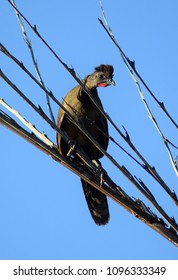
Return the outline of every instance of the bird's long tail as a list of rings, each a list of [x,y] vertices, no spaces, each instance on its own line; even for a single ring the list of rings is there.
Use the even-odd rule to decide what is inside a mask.
[[[109,219],[109,211],[108,206],[107,199],[106,195],[105,195],[93,187],[82,179],[81,180],[83,188],[83,189],[87,203],[89,209],[92,217],[97,225],[104,225],[108,223]]]

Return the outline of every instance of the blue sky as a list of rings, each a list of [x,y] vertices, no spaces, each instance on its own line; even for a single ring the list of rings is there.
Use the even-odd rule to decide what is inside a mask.
[[[178,254],[177,248],[151,229],[128,213],[121,207],[109,199],[110,212],[111,219],[107,226],[99,227],[95,225],[88,211],[80,183],[79,178],[28,143],[0,125],[0,143],[1,165],[0,190],[0,259],[177,259]],[[94,67],[102,63],[112,64],[115,69],[115,76],[116,86],[98,90],[106,112],[111,116],[120,129],[125,126],[135,145],[152,165],[156,166],[157,170],[172,190],[177,192],[177,178],[170,164],[169,159],[161,139],[149,118],[135,86],[128,73],[120,57],[119,53],[98,22],[97,18],[101,16],[99,1],[94,0],[86,1],[36,1],[15,1],[19,8],[28,18],[32,24],[36,24],[39,31],[67,65],[73,66],[81,78],[93,71]],[[135,60],[137,69],[160,101],[163,101],[175,120],[178,120],[177,99],[178,80],[177,75],[178,50],[177,29],[177,15],[178,5],[177,1],[105,1],[103,3],[109,23],[118,42],[131,60]],[[77,84],[73,79],[31,31],[27,26],[27,31],[33,45],[40,69],[45,83],[60,101],[70,89]],[[6,0],[0,0],[0,26],[1,42],[14,55],[20,60],[35,74],[29,52],[24,42],[19,25],[12,9]],[[177,209],[163,190],[131,160],[111,142],[108,151],[121,165],[125,165],[136,176],[142,178],[149,187],[162,207],[172,216],[177,217]],[[38,105],[39,104],[47,112],[45,97],[42,91],[15,65],[0,52],[0,67],[11,80]],[[28,107],[1,79],[0,84],[0,96],[10,105],[18,110],[24,117],[37,126],[40,131],[45,131],[51,139],[55,142],[55,132]],[[177,145],[177,137],[176,130],[142,86],[151,109],[168,139]],[[134,187],[106,158],[102,162],[109,175],[131,196],[142,199],[148,206],[149,204]],[[110,134],[121,144],[130,151],[116,132],[110,126]],[[52,103],[54,113],[57,117],[58,107]],[[173,149],[173,155],[177,156],[177,151]]]

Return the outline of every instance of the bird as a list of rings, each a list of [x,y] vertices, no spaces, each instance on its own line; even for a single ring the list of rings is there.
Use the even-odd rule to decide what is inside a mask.
[[[97,87],[106,87],[111,85],[115,85],[113,78],[114,69],[112,65],[102,64],[95,68],[93,73],[86,76],[82,81],[82,82],[88,90],[94,102],[91,99],[81,86],[78,85],[68,92],[64,98],[62,104],[72,116],[75,120],[80,121],[86,130],[99,144],[106,152],[108,146],[109,140],[108,124],[106,118],[97,107],[98,105],[103,111],[103,106],[97,92]],[[103,157],[103,153],[97,148],[69,118],[66,112],[60,107],[58,114],[57,126],[68,135],[69,138],[75,142],[77,147],[82,149],[89,159],[101,166],[99,159]],[[83,190],[88,207],[94,222],[98,225],[104,225],[108,223],[109,219],[109,209],[106,195],[104,194],[84,180],[80,177],[83,189]],[[61,135],[57,132],[57,142],[58,152],[67,158],[67,157],[71,156],[69,144],[65,142]],[[80,158],[73,154],[73,159],[80,162]],[[93,103],[97,103],[97,106]]]

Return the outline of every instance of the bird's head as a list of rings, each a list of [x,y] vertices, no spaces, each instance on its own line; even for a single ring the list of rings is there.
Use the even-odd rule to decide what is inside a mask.
[[[86,86],[90,89],[92,89],[98,87],[106,87],[110,85],[115,85],[115,83],[113,79],[113,70],[114,72],[113,66],[109,65],[101,65],[95,68],[95,72],[87,77],[86,84]]]

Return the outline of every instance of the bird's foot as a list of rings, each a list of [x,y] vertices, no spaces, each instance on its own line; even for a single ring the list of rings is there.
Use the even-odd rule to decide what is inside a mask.
[[[103,168],[99,160],[92,160],[92,161],[96,166],[96,171],[95,169],[96,176],[97,174],[100,178],[100,186],[101,188],[104,181],[104,177],[107,173]]]
[[[68,156],[71,160],[74,159],[76,153],[77,147],[77,145],[73,143],[69,143],[72,144],[67,154],[67,158]]]

